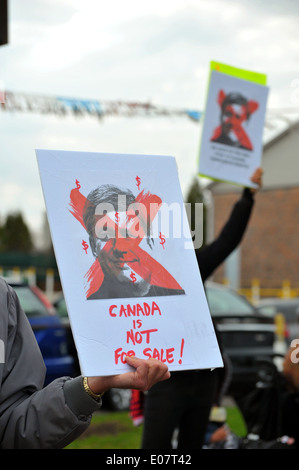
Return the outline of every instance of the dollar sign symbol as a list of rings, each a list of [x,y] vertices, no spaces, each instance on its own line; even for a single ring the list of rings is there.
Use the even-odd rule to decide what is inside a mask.
[[[134,272],[132,270],[130,276],[130,277],[132,281],[132,282],[136,282],[136,280],[137,280]]]
[[[115,219],[117,223],[119,222],[120,218],[118,212],[116,212],[115,215]]]
[[[140,189],[141,180],[139,176],[137,176],[136,179],[136,184],[138,188],[138,192]]]
[[[79,189],[81,188],[81,186],[78,180],[76,178],[76,183],[75,181],[76,185],[76,188]]]
[[[87,254],[87,250],[89,246],[84,239],[82,242],[83,249],[84,249],[86,254]]]
[[[162,245],[163,249],[165,248],[164,245],[166,240],[164,235],[162,235],[161,231],[159,234],[160,244]]]

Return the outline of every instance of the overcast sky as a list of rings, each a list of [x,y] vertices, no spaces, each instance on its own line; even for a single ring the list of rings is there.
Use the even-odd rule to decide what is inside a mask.
[[[103,100],[149,101],[156,105],[177,108],[202,110],[204,107],[210,61],[215,60],[238,67],[267,74],[267,83],[270,88],[268,109],[299,106],[299,2],[295,0],[237,0],[150,0],[109,0],[9,0],[9,44],[0,47],[0,79],[8,91]],[[93,118],[63,118],[0,111],[1,158],[0,185],[0,218],[10,211],[21,209],[28,223],[36,230],[40,228],[44,206],[34,148],[175,155],[177,160],[182,189],[184,194],[196,172],[200,125],[184,117],[153,118],[139,118],[109,117],[100,122]]]

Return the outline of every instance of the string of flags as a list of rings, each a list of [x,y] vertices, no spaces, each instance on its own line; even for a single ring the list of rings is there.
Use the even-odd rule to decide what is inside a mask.
[[[42,114],[50,114],[64,117],[72,115],[83,117],[88,115],[101,120],[108,116],[141,117],[178,117],[187,118],[196,123],[203,122],[205,112],[194,109],[173,109],[163,106],[158,106],[148,102],[138,102],[118,100],[102,101],[94,99],[84,99],[59,96],[52,96],[33,94],[20,93],[9,91],[3,91],[5,86],[1,86],[1,79],[0,82],[0,111],[15,112],[30,112]],[[298,112],[298,108],[287,109],[267,110],[267,114],[265,124],[265,129],[270,130],[277,128],[276,119],[289,121],[283,114],[292,114],[296,111]]]
[[[119,100],[111,101],[101,101],[94,99],[87,99],[73,98],[61,96],[49,96],[10,92],[12,91],[4,91],[4,100],[1,100],[0,107],[1,110],[11,112],[34,112],[42,114],[52,114],[60,116],[66,116],[71,114],[77,116],[82,117],[87,115],[102,119],[107,116],[113,115],[130,117],[143,116],[155,117],[160,116],[173,116],[186,117],[195,122],[199,122],[203,113],[197,110],[183,109],[170,109],[166,107],[154,105],[148,102],[131,102]]]

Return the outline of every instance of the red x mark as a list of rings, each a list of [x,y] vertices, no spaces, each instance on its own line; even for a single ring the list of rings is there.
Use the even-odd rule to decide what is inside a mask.
[[[245,105],[241,105],[241,112],[237,113],[232,104],[228,104],[223,110],[223,114],[225,117],[222,124],[218,126],[215,130],[211,140],[213,141],[218,139],[222,135],[223,129],[224,124],[230,131],[234,133],[242,147],[252,150],[253,148],[252,144],[242,125],[244,121],[248,120],[249,116],[255,112],[258,108],[258,102],[251,100]],[[221,108],[226,96],[223,90],[220,90],[218,96],[218,103]]]
[[[110,254],[112,258],[117,244],[117,251],[122,254],[118,261],[114,260],[113,264],[120,269],[126,264],[151,285],[172,289],[182,289],[181,287],[169,272],[159,263],[143,249],[139,245],[145,235],[144,227],[150,226],[156,215],[162,203],[161,199],[157,196],[148,192],[146,194],[142,191],[135,200],[136,203],[140,203],[138,218],[138,228],[136,233],[136,223],[134,227],[135,232],[133,237],[122,236],[121,231],[133,215],[132,211],[127,211],[127,218],[123,225],[118,225],[107,215],[100,217],[101,224],[105,224],[109,228],[113,230],[115,237],[109,239],[106,243],[102,250]],[[104,274],[100,263],[98,257],[85,275],[87,286],[86,296],[88,297],[94,293],[100,288],[104,278]],[[82,195],[78,187],[70,191],[70,211],[73,215],[82,225],[86,231],[86,229],[83,219],[83,213],[88,201],[86,197]]]

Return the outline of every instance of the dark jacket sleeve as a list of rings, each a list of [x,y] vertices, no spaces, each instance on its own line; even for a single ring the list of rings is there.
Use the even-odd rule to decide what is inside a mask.
[[[221,231],[219,235],[211,244],[207,245],[200,249],[195,250],[197,259],[203,282],[210,276],[213,272],[230,254],[240,243],[247,227],[254,203],[254,199],[251,191],[247,188],[245,188],[240,199],[235,204],[228,220]]]
[[[31,327],[19,303],[16,293],[0,278],[0,338],[4,355],[0,361],[0,449],[45,449],[62,448],[71,442],[77,437],[88,427],[92,412],[99,408],[100,404],[87,395],[83,389],[81,377],[73,379],[65,377],[55,380],[43,389],[45,374],[45,366]]]

